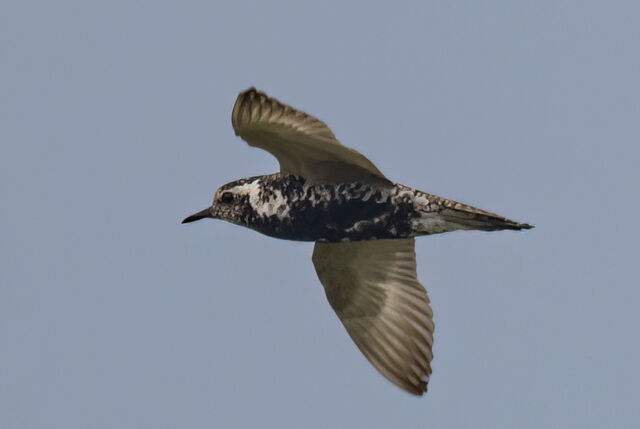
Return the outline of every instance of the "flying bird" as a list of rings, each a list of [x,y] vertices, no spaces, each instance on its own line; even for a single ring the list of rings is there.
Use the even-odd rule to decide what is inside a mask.
[[[182,220],[187,223],[207,218],[224,220],[279,239],[315,242],[312,260],[329,302],[360,351],[383,376],[409,393],[420,395],[426,392],[431,370],[434,323],[429,299],[416,274],[415,237],[459,230],[524,230],[533,226],[393,182],[385,177],[375,165],[360,153],[341,144],[325,123],[252,88],[239,93],[232,112],[232,123],[235,133],[251,145],[268,151],[279,160],[280,173],[244,178],[225,184],[216,191],[211,206]]]

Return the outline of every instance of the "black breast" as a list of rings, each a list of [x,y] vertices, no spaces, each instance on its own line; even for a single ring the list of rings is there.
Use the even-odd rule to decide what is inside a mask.
[[[304,186],[304,181],[296,178],[287,180],[285,184],[273,184],[282,189],[281,193],[287,197],[289,209],[287,216],[281,217],[275,216],[257,217],[252,220],[252,227],[260,232],[277,238],[301,241],[312,241],[323,240],[331,242],[338,242],[346,239],[355,241],[360,240],[408,237],[411,231],[410,220],[414,215],[413,204],[409,201],[394,201],[389,190],[373,188],[369,185],[357,184]]]

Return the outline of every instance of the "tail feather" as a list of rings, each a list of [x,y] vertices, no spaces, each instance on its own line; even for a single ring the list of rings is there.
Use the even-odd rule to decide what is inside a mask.
[[[435,234],[457,230],[480,230],[487,231],[510,230],[521,230],[530,229],[535,226],[525,223],[520,223],[496,214],[462,203],[417,190],[414,190],[419,198],[415,199],[416,208],[421,214],[416,230],[421,235]]]
[[[517,222],[504,217],[468,206],[463,209],[445,208],[439,214],[447,223],[455,225],[460,229],[489,231],[506,230],[521,230],[534,228],[534,226],[529,224]]]

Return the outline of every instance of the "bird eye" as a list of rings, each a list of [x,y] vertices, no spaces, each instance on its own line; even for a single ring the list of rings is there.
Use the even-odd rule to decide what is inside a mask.
[[[230,192],[223,192],[220,198],[221,203],[229,204],[233,202],[234,198],[233,194]]]

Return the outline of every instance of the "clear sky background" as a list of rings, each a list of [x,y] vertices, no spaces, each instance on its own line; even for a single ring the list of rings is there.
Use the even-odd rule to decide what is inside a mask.
[[[546,1],[528,2],[315,2],[3,1],[0,9],[0,427],[5,428],[354,428],[541,428],[640,427],[640,292],[638,228],[640,171],[640,7],[637,2]],[[417,239],[418,273],[432,300],[436,325],[433,372],[427,395],[417,399],[396,388],[376,372],[354,346],[328,304],[310,260],[313,245],[275,240],[219,221],[180,225],[182,218],[207,206],[218,186],[238,178],[277,171],[275,159],[235,138],[229,118],[236,93],[252,85],[327,122],[342,142],[366,154],[390,179],[538,226],[529,232],[460,232]]]

